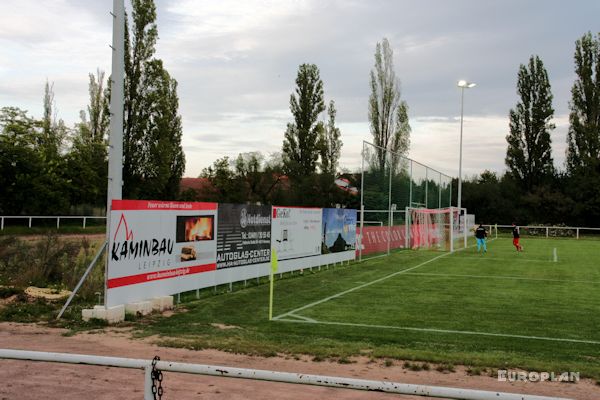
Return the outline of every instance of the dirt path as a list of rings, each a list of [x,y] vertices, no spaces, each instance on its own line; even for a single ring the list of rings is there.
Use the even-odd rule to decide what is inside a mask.
[[[600,399],[600,387],[588,380],[583,380],[576,384],[556,383],[516,383],[498,382],[496,378],[485,376],[468,376],[463,368],[457,368],[457,372],[445,374],[435,371],[425,371],[415,372],[404,369],[399,361],[387,368],[382,362],[371,363],[365,358],[356,359],[353,364],[341,364],[330,362],[312,362],[308,358],[299,360],[278,357],[266,358],[232,354],[211,350],[194,351],[161,347],[152,344],[152,339],[131,339],[128,330],[112,329],[102,332],[88,332],[69,337],[63,336],[64,330],[35,325],[8,323],[0,323],[0,348],[8,348],[150,359],[158,354],[163,360],[284,371],[411,383],[564,397],[583,400]],[[0,360],[0,399],[20,399],[59,398],[67,400],[76,399],[141,399],[143,395],[143,371],[114,368],[7,360]],[[296,385],[171,373],[165,373],[164,386],[166,399],[247,399],[254,400],[270,398],[307,400],[311,399],[424,399],[418,397]]]

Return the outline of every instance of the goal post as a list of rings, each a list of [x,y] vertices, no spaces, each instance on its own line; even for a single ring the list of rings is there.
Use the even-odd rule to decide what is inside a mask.
[[[435,209],[406,207],[405,246],[412,249],[421,249],[421,248],[452,252],[467,246],[467,238],[468,234],[467,219],[461,216],[466,215],[466,209],[454,207],[439,208]]]

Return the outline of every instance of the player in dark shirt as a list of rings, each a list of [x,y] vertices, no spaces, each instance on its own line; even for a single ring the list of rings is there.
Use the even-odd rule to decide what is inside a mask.
[[[513,222],[512,226],[513,240],[513,244],[516,248],[517,252],[523,251],[523,247],[521,246],[519,242],[520,236],[520,231],[518,226]]]
[[[484,228],[482,224],[481,224],[475,229],[475,233],[477,244],[477,252],[480,252],[481,248],[482,246],[483,248],[483,253],[487,252],[487,247],[486,242],[487,232],[485,228]]]

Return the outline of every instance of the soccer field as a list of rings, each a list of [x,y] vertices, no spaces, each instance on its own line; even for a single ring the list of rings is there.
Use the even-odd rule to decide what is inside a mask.
[[[150,327],[152,332],[171,336],[171,344],[177,345],[176,337],[185,335],[186,341],[179,344],[194,347],[214,346],[236,351],[266,351],[315,354],[327,357],[343,357],[356,354],[500,368],[522,368],[541,371],[576,371],[585,376],[600,378],[600,241],[565,239],[521,239],[525,252],[516,253],[509,237],[488,241],[488,253],[479,255],[473,246],[451,254],[431,251],[397,251],[390,256],[312,273],[305,271],[303,276],[275,281],[274,321],[267,321],[267,288],[263,285],[221,296],[215,296],[189,303],[189,312]],[[220,322],[243,328],[229,332],[202,328],[202,321]],[[186,322],[196,324],[194,329],[187,328]]]
[[[491,336],[555,342],[600,344],[600,270],[593,254],[600,255],[600,243],[537,239],[529,241],[526,252],[517,253],[508,238],[491,241],[487,254],[477,253],[474,247],[451,254],[429,254],[432,258],[416,264],[398,257],[383,260],[382,273],[395,267],[400,270],[370,281],[356,282],[356,286],[277,316],[277,320],[291,321],[297,319],[311,323],[330,324],[428,332],[446,332],[464,336]]]

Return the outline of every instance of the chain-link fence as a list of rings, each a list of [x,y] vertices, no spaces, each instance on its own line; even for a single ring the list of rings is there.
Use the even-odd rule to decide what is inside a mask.
[[[389,254],[391,250],[405,247],[405,211],[407,207],[426,208],[437,209],[451,206],[452,186],[452,178],[432,168],[368,142],[364,141],[362,152],[361,183],[361,207],[363,214],[359,216],[362,232],[362,242],[358,257],[370,257]]]

